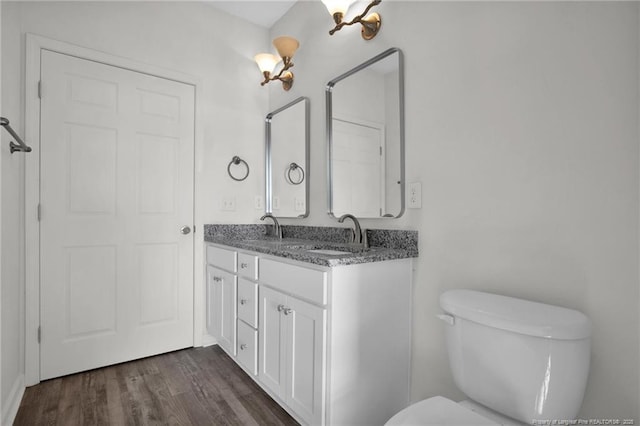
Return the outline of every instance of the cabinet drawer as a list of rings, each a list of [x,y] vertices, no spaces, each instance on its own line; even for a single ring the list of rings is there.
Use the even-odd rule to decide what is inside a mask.
[[[238,279],[238,317],[253,327],[257,329],[258,307],[257,299],[258,295],[258,285],[255,283],[242,278]]]
[[[327,273],[324,271],[319,271],[268,259],[261,259],[260,282],[285,292],[322,305],[327,304]]]
[[[238,320],[237,333],[238,331],[237,340],[238,347],[237,354],[237,359],[241,365],[245,367],[252,375],[257,375],[258,366],[257,365],[257,359],[258,338],[257,331],[240,320]]]
[[[214,266],[232,272],[237,272],[236,266],[237,252],[232,250],[228,250],[216,247],[211,245],[207,245],[207,254],[206,252],[207,263]]]
[[[239,275],[254,281],[258,279],[258,256],[244,253],[238,253],[238,271]]]

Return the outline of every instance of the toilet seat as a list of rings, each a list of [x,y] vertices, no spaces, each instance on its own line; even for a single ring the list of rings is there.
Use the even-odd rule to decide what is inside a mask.
[[[458,426],[463,425],[498,425],[499,423],[494,422],[462,406],[455,402],[441,396],[436,396],[413,404],[393,416],[385,425],[390,426],[435,425],[454,425]]]

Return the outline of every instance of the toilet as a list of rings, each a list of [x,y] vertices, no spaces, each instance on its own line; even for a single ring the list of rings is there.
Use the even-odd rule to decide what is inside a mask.
[[[386,426],[413,425],[491,425],[550,424],[554,421],[575,420],[581,407],[589,371],[591,323],[585,315],[575,310],[489,293],[460,289],[447,291],[440,296],[440,304],[445,313],[437,316],[445,322],[445,337],[451,371],[456,385],[469,399],[458,403],[438,395],[416,403],[396,414],[387,422]]]

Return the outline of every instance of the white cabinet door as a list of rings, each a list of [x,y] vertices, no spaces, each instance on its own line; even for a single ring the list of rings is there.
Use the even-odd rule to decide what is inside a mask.
[[[310,424],[322,424],[324,388],[325,332],[326,310],[289,296],[285,305],[288,310],[283,311],[286,319],[287,335],[286,347],[287,351],[287,383],[285,401],[300,417]]]
[[[207,285],[208,291],[207,316],[208,332],[216,338],[220,346],[224,348],[228,353],[234,356],[236,355],[236,324],[237,310],[236,305],[237,283],[237,276],[209,265],[207,268]]]
[[[320,424],[322,420],[324,389],[325,336],[326,310],[302,301],[266,287],[260,285],[260,331],[259,335],[260,359],[259,378],[262,383],[278,396],[308,424]]]
[[[285,318],[282,314],[282,308],[286,301],[286,296],[279,292],[275,291],[260,285],[259,294],[260,303],[259,310],[260,319],[259,322],[259,379],[265,386],[277,395],[284,395],[286,379],[285,372],[285,356],[284,345],[285,333],[284,322]]]
[[[41,73],[43,92],[41,101],[40,154],[40,270],[41,380],[47,379],[193,346],[193,233],[182,235],[181,226],[193,224],[194,138],[194,86],[42,49]]]

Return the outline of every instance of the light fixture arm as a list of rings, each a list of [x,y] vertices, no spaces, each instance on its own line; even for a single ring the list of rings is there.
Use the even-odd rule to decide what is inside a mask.
[[[287,71],[295,65],[293,63],[289,57],[282,57],[283,67],[277,75],[273,76],[267,71],[263,72],[264,79],[261,83],[261,86],[263,86],[271,81],[278,80],[282,82],[284,89],[288,91],[292,86],[294,77],[292,71]]]
[[[287,70],[295,65],[291,62],[291,58],[283,57],[283,67],[278,74],[272,77],[268,71],[262,72],[265,78],[261,85],[264,85],[270,82],[270,81],[279,80],[283,81],[283,78],[286,79],[286,75]],[[285,77],[282,77],[284,73]]]
[[[361,14],[355,17],[350,22],[344,22],[342,13],[335,13],[333,16],[336,26],[328,32],[331,35],[340,30],[345,26],[349,26],[354,24],[359,23],[363,26],[362,31],[362,37],[368,40],[372,39],[377,33],[381,24],[380,16],[376,13],[372,13],[371,15],[367,16],[370,9],[375,6],[380,4],[382,0],[372,0],[370,4],[365,9]]]

